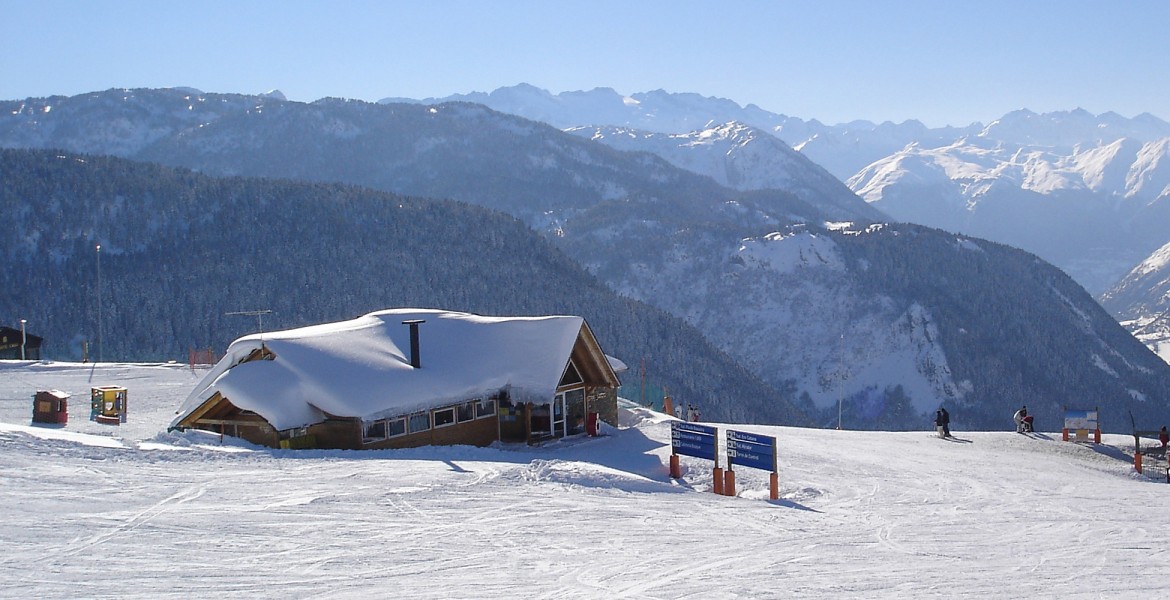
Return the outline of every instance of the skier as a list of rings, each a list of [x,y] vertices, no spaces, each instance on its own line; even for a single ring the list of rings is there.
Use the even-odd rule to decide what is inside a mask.
[[[1016,425],[1018,433],[1024,433],[1024,419],[1027,415],[1027,410],[1026,405],[1020,408],[1013,416],[1013,419]]]
[[[936,410],[935,421],[936,428],[939,438],[946,438],[945,429],[945,419],[943,413],[943,408],[938,408],[940,409]]]
[[[1159,440],[1161,444],[1164,451],[1167,447],[1168,443],[1170,443],[1170,432],[1168,432],[1166,426],[1162,426],[1159,435]]]
[[[1025,433],[1030,433],[1034,432],[1034,418],[1032,415],[1028,415],[1023,418],[1023,427]]]
[[[943,425],[943,429],[944,437],[952,437],[949,426],[950,417],[949,416],[949,412],[945,408],[939,407],[942,414]]]

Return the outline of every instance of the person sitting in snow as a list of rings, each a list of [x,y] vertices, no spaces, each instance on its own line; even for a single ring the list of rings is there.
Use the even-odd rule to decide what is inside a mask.
[[[1028,433],[1034,432],[1034,418],[1032,415],[1028,415],[1023,418],[1023,432]]]
[[[1027,417],[1027,410],[1026,405],[1020,408],[1013,416],[1013,419],[1016,425],[1018,433],[1024,433],[1024,418]]]

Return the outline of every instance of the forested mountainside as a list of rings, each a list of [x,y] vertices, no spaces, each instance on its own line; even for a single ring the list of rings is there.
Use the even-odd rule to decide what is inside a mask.
[[[1103,306],[1122,321],[1133,334],[1152,348],[1165,348],[1170,336],[1170,242],[1157,250],[1132,270],[1114,286],[1099,298]]]
[[[674,229],[649,217],[627,219],[630,225],[619,244],[601,229],[567,236],[566,249],[588,263],[619,291],[647,300],[687,319],[723,349],[776,387],[793,390],[802,409],[828,427],[836,424],[841,403],[845,428],[905,429],[926,426],[936,407],[946,405],[962,428],[993,429],[1011,428],[1010,414],[1026,404],[1045,427],[1056,427],[1066,408],[1100,408],[1105,427],[1117,432],[1130,427],[1128,412],[1154,423],[1170,408],[1170,367],[1131,336],[1067,275],[1029,253],[990,242],[907,224],[830,229],[796,224],[741,239],[734,228],[713,224]],[[649,237],[656,231],[658,243],[636,243]]]
[[[792,190],[733,191],[643,153],[621,152],[536,123],[471,105],[383,105],[338,101],[304,104],[254,97],[248,102],[180,91],[109,91],[89,97],[27,101],[14,114],[0,113],[0,141],[13,131],[41,145],[80,139],[90,143],[115,123],[130,136],[154,141],[138,144],[135,156],[185,164],[212,173],[342,180],[434,195],[510,209],[604,282],[628,296],[658,306],[698,327],[714,344],[787,397],[808,399],[801,408],[825,420],[838,402],[858,402],[853,428],[918,428],[939,404],[973,403],[964,427],[1004,428],[1006,404],[1043,402],[1050,408],[1068,403],[1100,405],[1115,427],[1124,425],[1116,416],[1132,405],[1136,412],[1166,409],[1163,379],[1167,367],[1116,338],[1120,328],[1094,320],[1100,308],[1069,292],[1053,293],[1049,287],[1017,284],[1011,277],[1037,277],[1029,265],[1044,263],[1028,253],[986,252],[982,261],[936,259],[927,265],[917,254],[943,247],[969,249],[982,241],[958,235],[897,227],[878,244],[858,246],[881,256],[846,262],[841,248],[854,242],[818,232],[830,221],[858,236],[887,230],[868,226],[869,207],[854,209],[833,199],[799,194]],[[863,286],[866,264],[915,265],[906,276],[926,287],[959,282],[962,293],[943,290],[907,302],[898,277],[875,277]],[[185,126],[168,114],[204,111],[196,103],[240,104],[214,120]],[[773,422],[783,417],[752,399],[712,387],[708,394],[761,408],[748,421]],[[1063,330],[1068,312],[1090,316],[1092,333],[1078,339]],[[1024,353],[1032,339],[1063,340],[1070,352]],[[951,336],[946,347],[932,331],[969,331],[972,319],[985,325],[978,335]],[[1107,385],[1094,377],[1053,378],[1039,373],[1092,373],[1096,370],[1116,379]],[[1072,351],[1078,343],[1098,338],[1093,356]],[[955,377],[952,363],[978,365],[983,370]],[[1008,329],[1020,313],[1050,316]],[[1130,404],[1113,393],[1121,387],[1136,401]],[[1018,293],[1005,302],[997,295],[1016,287]],[[938,244],[924,245],[915,240],[933,237]],[[326,212],[306,222],[331,220]]]
[[[577,314],[587,318],[606,351],[632,365],[625,377],[628,394],[638,396],[639,363],[644,359],[648,380],[699,406],[712,418],[760,422],[807,423],[785,397],[742,368],[682,320],[634,300],[617,296],[544,239],[516,219],[468,204],[406,197],[340,184],[316,184],[234,177],[217,179],[187,171],[105,157],[50,151],[1,150],[0,155],[0,218],[11,227],[0,268],[0,313],[28,319],[31,330],[45,338],[45,358],[80,359],[82,339],[90,341],[91,356],[97,357],[97,298],[101,295],[103,316],[102,352],[104,360],[183,360],[189,347],[222,350],[233,338],[255,331],[256,321],[227,312],[270,308],[265,329],[279,329],[350,318],[381,308],[405,306],[432,307],[500,315]],[[97,288],[97,244],[101,244],[101,289]]]

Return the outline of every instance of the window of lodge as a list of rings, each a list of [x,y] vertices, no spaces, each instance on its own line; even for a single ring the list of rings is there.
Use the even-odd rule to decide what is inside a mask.
[[[378,421],[364,422],[364,428],[363,441],[367,443],[374,441],[385,439],[387,436],[385,420],[376,420]]]
[[[487,418],[496,416],[496,399],[487,399],[485,400],[481,400],[476,406],[476,418]]]
[[[440,409],[433,411],[434,427],[437,428],[454,424],[456,421],[455,407]]]
[[[410,416],[409,425],[409,429],[410,433],[417,433],[427,431],[430,429],[430,418],[429,414],[425,412],[417,413]]]

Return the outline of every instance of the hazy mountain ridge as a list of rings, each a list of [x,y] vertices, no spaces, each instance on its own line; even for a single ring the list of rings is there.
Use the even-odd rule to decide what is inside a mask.
[[[828,172],[765,131],[740,123],[730,122],[687,133],[664,134],[617,127],[583,127],[566,129],[570,133],[599,142],[620,150],[652,153],[683,169],[710,177],[721,185],[740,190],[784,189],[809,202],[829,203],[872,220],[886,220],[886,216],[878,211],[863,208],[856,195]]]
[[[1133,138],[1101,139],[1098,144],[1088,143],[1066,147],[1021,145],[990,136],[994,125],[983,135],[938,148],[910,147],[866,167],[846,183],[864,199],[896,219],[974,235],[1020,247],[1036,253],[1059,265],[1096,293],[1104,290],[1135,264],[1170,238],[1170,137],[1143,142]],[[1039,128],[1053,140],[1068,135]],[[1020,137],[1042,137],[1024,128]]]
[[[689,93],[674,93],[661,90],[623,95],[610,88],[554,93],[526,84],[519,85],[501,88],[489,93],[477,92],[423,100],[389,98],[382,101],[432,103],[450,101],[466,101],[479,103],[499,111],[547,123],[563,129],[579,127],[617,126],[658,133],[675,134],[704,130],[721,123],[739,122],[770,132],[843,181],[871,162],[888,155],[911,143],[945,145],[960,137],[979,132],[983,127],[979,122],[963,127],[929,128],[914,119],[900,123],[885,122],[878,124],[864,120],[832,125],[771,112],[752,104],[742,106],[732,100]]]

